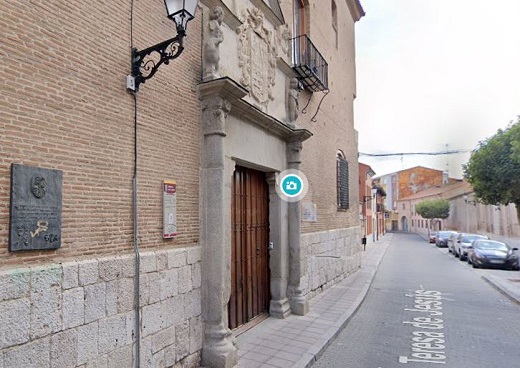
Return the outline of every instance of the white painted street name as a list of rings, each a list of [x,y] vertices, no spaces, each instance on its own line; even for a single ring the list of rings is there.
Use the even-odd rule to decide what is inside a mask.
[[[399,356],[399,363],[419,362],[422,363],[446,364],[445,340],[443,320],[438,317],[443,315],[442,308],[442,293],[438,291],[425,290],[421,287],[412,294],[405,294],[406,296],[414,299],[414,304],[413,308],[404,308],[405,311],[419,313],[419,316],[415,317],[410,321],[403,321],[404,324],[414,327],[416,330],[412,332],[412,336],[411,348],[412,352],[410,356]]]

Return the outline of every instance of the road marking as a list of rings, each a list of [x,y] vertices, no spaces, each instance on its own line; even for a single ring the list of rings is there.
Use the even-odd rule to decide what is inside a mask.
[[[436,361],[434,360],[432,361],[420,359],[411,359],[406,356],[399,356],[399,363],[403,363],[405,364],[409,362],[417,362],[430,363],[445,364],[445,361]]]
[[[443,315],[442,306],[444,298],[442,293],[438,291],[425,290],[421,284],[420,289],[416,290],[412,293],[406,293],[405,296],[413,299],[414,303],[413,308],[404,308],[405,311],[420,313],[420,316],[414,318],[410,321],[403,321],[403,324],[410,325],[420,330],[412,332],[411,352],[411,357],[405,356],[399,356],[398,361],[403,364],[410,362],[417,362],[439,364],[446,364],[445,346],[444,323],[442,319],[437,317]]]

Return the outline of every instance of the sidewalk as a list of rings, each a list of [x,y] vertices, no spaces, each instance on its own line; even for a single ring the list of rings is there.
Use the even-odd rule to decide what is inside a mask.
[[[482,278],[514,301],[520,304],[520,272],[516,271],[511,272],[503,272],[499,274],[494,274],[482,275]],[[492,239],[504,242],[513,247],[520,248],[520,238],[516,237],[510,237],[489,233],[488,236]],[[517,252],[520,258],[520,251]]]
[[[238,367],[247,368],[266,367],[279,367],[283,368],[296,367],[309,367],[322,353],[328,345],[337,335],[357,310],[366,296],[373,280],[378,267],[392,238],[392,234],[387,234],[375,243],[367,244],[366,251],[362,253],[361,270],[321,293],[309,301],[310,311],[306,316],[297,316],[291,315],[285,319],[269,318],[237,337],[239,360]]]

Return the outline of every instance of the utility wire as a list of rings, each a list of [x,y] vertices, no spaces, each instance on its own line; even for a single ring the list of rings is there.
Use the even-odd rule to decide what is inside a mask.
[[[452,154],[458,154],[470,152],[470,150],[446,150],[448,151],[430,152],[412,152],[390,153],[365,153],[359,152],[359,156],[374,157],[379,157],[402,156],[421,155],[434,156]]]

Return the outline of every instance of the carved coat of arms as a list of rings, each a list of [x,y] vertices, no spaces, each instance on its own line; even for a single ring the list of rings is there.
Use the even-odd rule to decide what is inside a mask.
[[[246,9],[243,14],[243,24],[236,30],[239,40],[238,45],[239,65],[242,71],[242,77],[240,81],[243,86],[249,89],[254,99],[262,105],[266,105],[269,101],[274,99],[272,92],[272,88],[275,84],[276,52],[272,32],[267,29],[264,25],[264,16],[262,12],[256,8]]]

